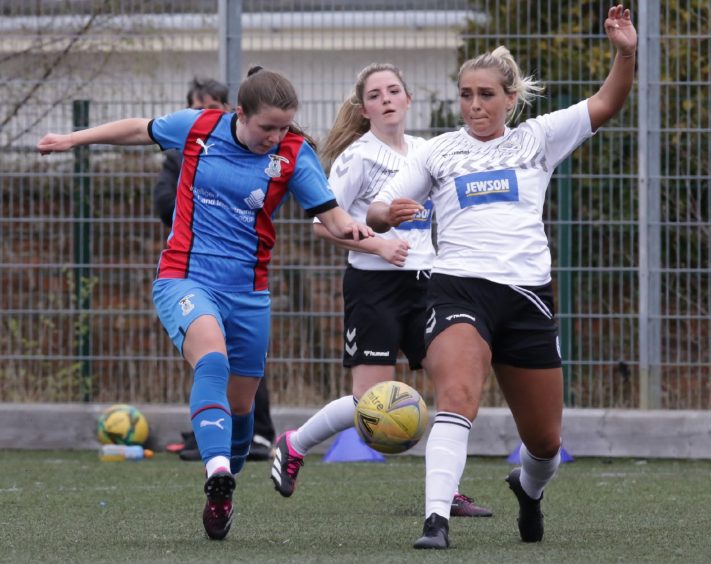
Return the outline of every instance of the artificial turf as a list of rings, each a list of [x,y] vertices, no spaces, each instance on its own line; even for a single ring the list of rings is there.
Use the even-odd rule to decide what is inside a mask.
[[[424,507],[424,458],[401,456],[389,458],[386,463],[323,463],[320,456],[307,457],[295,495],[285,500],[272,488],[268,462],[249,462],[237,481],[235,522],[225,542],[206,540],[201,524],[203,475],[200,463],[182,462],[174,455],[159,452],[154,459],[138,462],[100,462],[95,452],[1,451],[0,456],[0,562],[412,562],[437,561],[448,562],[711,562],[711,461],[661,461],[580,459],[562,466],[557,477],[547,488],[543,505],[546,529],[543,543],[520,543],[516,527],[517,503],[503,480],[511,467],[502,459],[470,458],[459,489],[495,511],[493,518],[454,518],[450,524],[450,539],[455,547],[445,552],[415,551],[410,547],[421,531]]]

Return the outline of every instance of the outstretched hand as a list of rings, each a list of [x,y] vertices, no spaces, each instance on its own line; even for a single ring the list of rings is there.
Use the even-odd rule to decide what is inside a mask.
[[[50,154],[48,153],[67,151],[73,147],[71,140],[71,134],[62,134],[48,133],[40,139],[40,140],[37,144],[37,150],[43,155]]]
[[[625,9],[621,4],[609,9],[607,18],[604,24],[606,33],[610,41],[620,54],[627,57],[634,55],[637,43],[637,35],[636,30],[631,20],[631,14],[629,9]]]

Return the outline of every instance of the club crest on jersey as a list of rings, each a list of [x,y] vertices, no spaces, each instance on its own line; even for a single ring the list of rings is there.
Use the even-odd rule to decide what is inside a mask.
[[[432,220],[433,203],[429,199],[423,203],[423,209],[417,213],[413,219],[403,223],[395,228],[399,230],[413,230],[417,229],[424,230],[428,230],[431,228]]]
[[[288,165],[290,161],[286,158],[280,155],[274,154],[269,155],[270,160],[269,165],[265,168],[264,172],[271,178],[277,178],[281,176],[281,163],[284,162]]]
[[[498,170],[468,174],[455,179],[455,184],[461,208],[482,204],[501,202],[519,201],[518,185],[515,170],[508,169],[506,170]]]
[[[189,294],[179,300],[179,304],[181,308],[183,316],[187,315],[194,309],[195,305],[191,302],[190,298],[194,297],[194,294]]]

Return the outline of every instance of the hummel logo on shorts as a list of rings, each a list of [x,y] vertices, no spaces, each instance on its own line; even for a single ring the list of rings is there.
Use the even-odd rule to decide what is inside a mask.
[[[446,317],[447,321],[451,321],[454,319],[466,318],[471,320],[472,322],[476,322],[476,319],[472,316],[467,314],[463,314],[462,313],[458,314],[453,314]]]

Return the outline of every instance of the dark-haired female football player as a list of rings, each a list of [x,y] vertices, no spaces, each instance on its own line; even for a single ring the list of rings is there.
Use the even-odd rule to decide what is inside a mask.
[[[334,237],[358,240],[372,235],[370,228],[356,222],[337,205],[317,158],[304,136],[294,131],[293,120],[299,103],[292,83],[276,72],[258,70],[240,84],[237,112],[186,109],[154,119],[126,119],[63,135],[49,133],[36,146],[42,154],[94,143],[125,145],[158,144],[162,149],[173,148],[182,150],[183,158],[172,230],[160,258],[153,287],[154,302],[163,327],[195,372],[190,401],[192,425],[206,469],[204,527],[210,539],[223,539],[232,523],[235,476],[245,463],[252,437],[254,396],[264,372],[270,329],[270,298],[268,286],[268,266],[276,235],[272,219],[286,195],[292,194],[309,215],[317,217]]]

